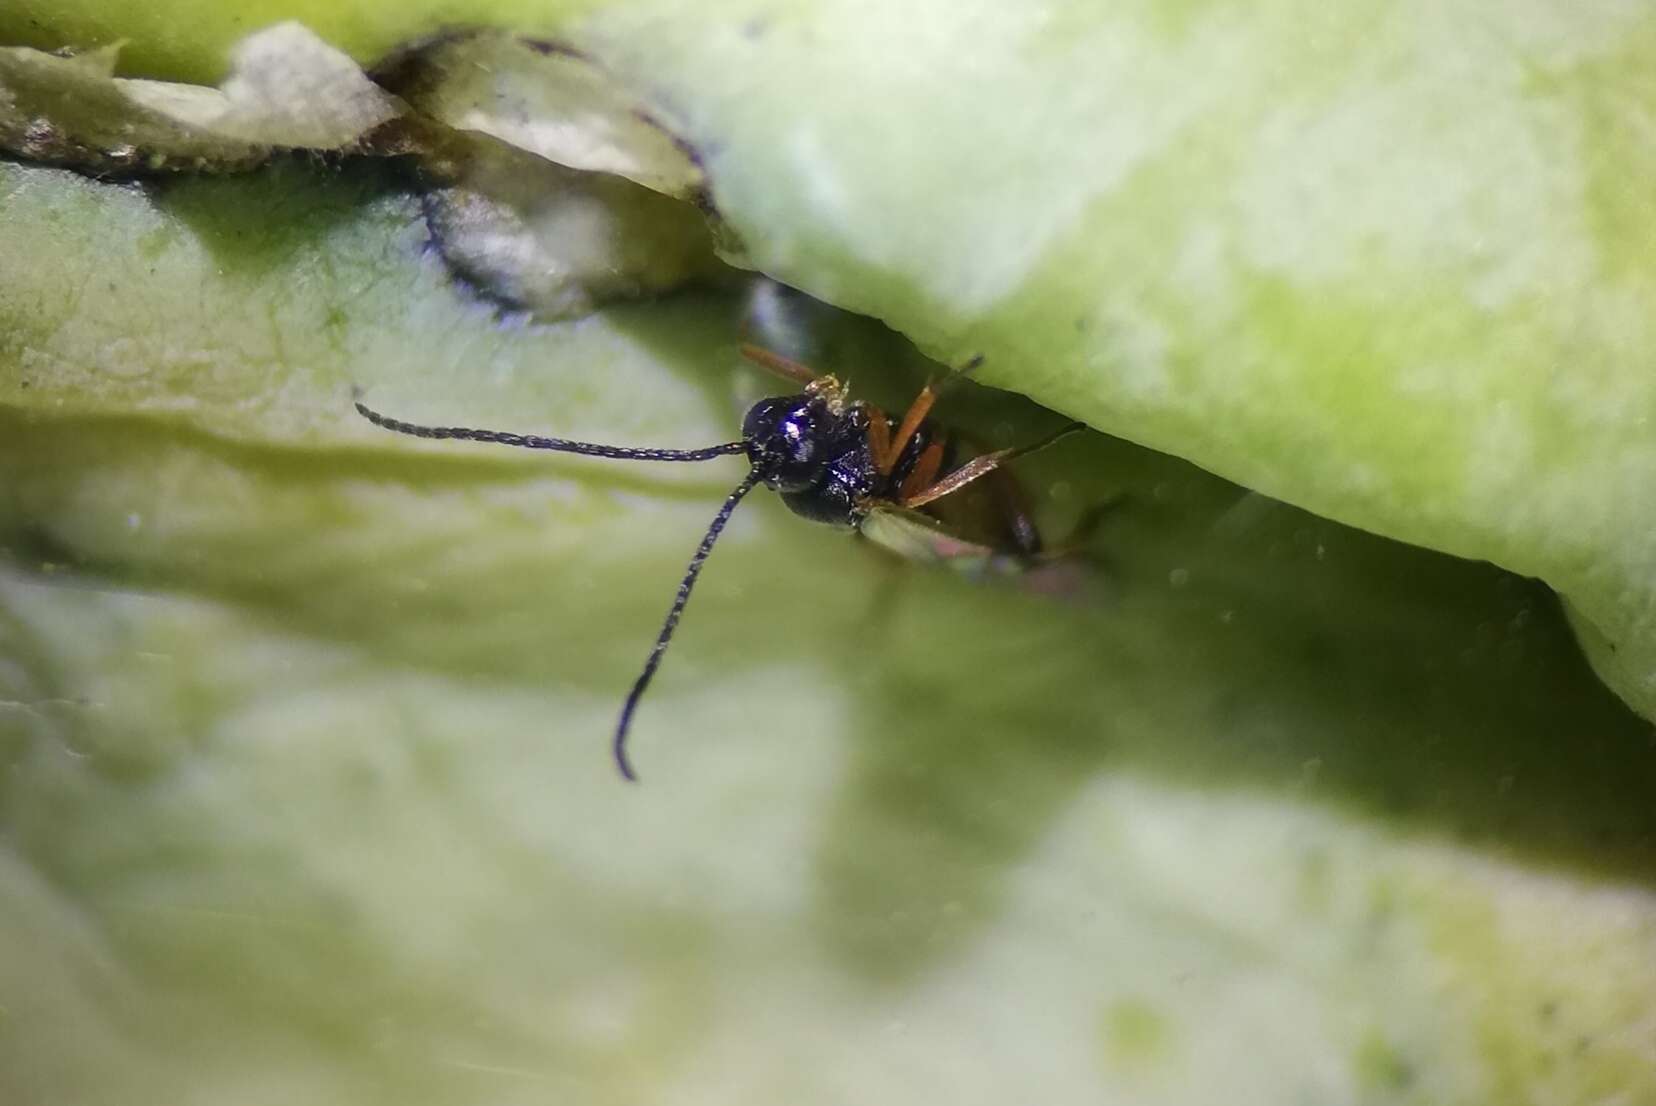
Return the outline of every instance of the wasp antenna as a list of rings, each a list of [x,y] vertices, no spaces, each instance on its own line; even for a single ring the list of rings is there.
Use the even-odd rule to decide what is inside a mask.
[[[654,675],[668,646],[700,572],[714,545],[738,504],[761,480],[758,470],[753,470],[728,496],[713,519],[689,564],[655,644],[625,701],[613,739],[614,756],[622,777],[635,783],[638,778],[629,761],[626,749],[626,741],[633,713]]]
[[[353,406],[364,419],[386,430],[420,438],[466,440],[532,449],[556,451],[611,459],[682,462],[697,462],[745,452],[747,445],[745,439],[695,450],[621,447],[547,437],[473,428],[427,426],[409,423],[380,413],[364,405],[358,391],[353,397]]]

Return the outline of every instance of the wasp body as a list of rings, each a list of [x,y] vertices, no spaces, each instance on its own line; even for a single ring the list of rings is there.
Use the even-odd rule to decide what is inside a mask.
[[[1010,521],[1010,551],[959,538],[925,511],[930,505],[998,469],[1008,461],[1044,447],[1084,427],[1074,422],[1030,446],[984,453],[950,469],[950,440],[928,417],[938,389],[928,382],[893,429],[891,418],[881,409],[850,399],[843,384],[769,351],[744,345],[745,357],[803,385],[801,393],[761,400],[746,413],[740,440],[691,450],[623,447],[481,429],[416,425],[383,415],[357,400],[356,409],[365,419],[387,430],[422,438],[465,440],[626,460],[689,462],[745,453],[751,469],[721,505],[691,560],[655,644],[626,699],[613,738],[614,757],[624,778],[636,779],[625,749],[632,716],[662,659],[704,563],[739,502],[759,483],[775,490],[793,512],[814,521],[857,530],[883,546],[915,559],[961,563],[1034,557],[1041,550],[1034,529],[1019,512]]]

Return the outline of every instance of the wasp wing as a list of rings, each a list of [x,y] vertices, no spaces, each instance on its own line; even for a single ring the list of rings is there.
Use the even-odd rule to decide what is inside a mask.
[[[1097,572],[1090,560],[1074,551],[1042,553],[1030,556],[966,539],[955,534],[946,524],[924,513],[890,504],[874,506],[858,525],[865,538],[909,561],[945,567],[975,581],[1016,582],[1017,589],[1053,598],[1074,601],[1091,592]]]
[[[1016,575],[1025,567],[1016,556],[990,546],[959,537],[938,520],[920,512],[893,505],[882,504],[872,508],[859,525],[860,533],[871,541],[905,559],[919,563],[945,566],[973,577]]]

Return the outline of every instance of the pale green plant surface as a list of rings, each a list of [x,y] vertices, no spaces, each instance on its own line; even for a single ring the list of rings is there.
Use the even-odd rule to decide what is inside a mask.
[[[254,177],[137,188],[0,165],[0,523],[4,528],[5,951],[0,954],[0,1084],[21,1101],[803,1101],[1013,1101],[1038,1084],[1055,1101],[1608,1102],[1652,1098],[1656,919],[1651,731],[1592,681],[1544,590],[1510,576],[1347,530],[1148,452],[1094,438],[1029,466],[1055,528],[1103,496],[1126,493],[1097,540],[1111,567],[1069,603],[907,571],[756,499],[724,539],[639,725],[640,790],[622,786],[604,756],[608,727],[698,533],[740,465],[660,471],[394,440],[349,413],[350,384],[401,416],[673,446],[728,440],[745,404],[771,386],[733,358],[744,306],[735,294],[685,296],[546,327],[502,326],[427,254],[416,202],[378,172],[282,166]],[[1534,188],[1635,155],[1632,135],[1534,176],[1474,149],[1436,210],[1385,183],[1431,150],[1460,150],[1459,108],[1411,145],[1389,140],[1434,72],[1397,64],[1403,14],[1370,35],[1307,35],[1329,58],[1298,95],[1313,115],[1369,64],[1406,87],[1373,94],[1372,159],[1326,185],[1314,139],[1260,145],[1248,104],[1270,102],[1270,7],[1228,37],[1207,10],[1122,9],[1112,32],[965,7],[903,20],[845,8],[752,21],[733,5],[688,17],[631,5],[566,30],[653,91],[705,153],[716,199],[762,269],[893,322],[946,360],[982,348],[993,380],[1337,516],[1547,576],[1585,603],[1615,583],[1637,614],[1642,337],[1649,256],[1632,247],[1648,210],[1632,190],[1608,188],[1609,235],[1574,241],[1552,201],[1488,211],[1477,173]],[[911,354],[850,321],[824,332],[821,354],[881,400],[897,402]],[[963,394],[958,416],[1007,441],[1052,423],[1019,402]],[[1531,52],[1640,48],[1605,17],[1564,22]],[[1180,142],[1153,143],[1130,109],[1186,84],[1164,107]],[[1141,98],[1105,97],[1076,73],[1117,37],[1108,73]],[[866,80],[867,42],[901,51],[909,77]],[[1065,145],[1078,125],[1116,118],[1122,140]],[[1583,432],[1556,390],[1571,382],[1599,419]],[[1573,377],[1533,368],[1569,334]],[[1322,184],[1265,205],[1272,174]],[[1230,44],[1230,66],[1175,55]]]
[[[1656,300],[1656,16],[1640,5],[1552,1],[1494,14],[1474,0],[1340,5],[1281,0],[1244,9],[1153,0],[1107,7],[933,0],[920,4],[642,0],[614,4],[338,5],[277,4],[225,13],[187,2],[118,10],[83,1],[0,17],[0,32],[49,46],[129,39],[130,63],[167,75],[216,76],[237,36],[276,19],[298,17],[364,60],[457,23],[491,23],[572,40],[653,95],[704,154],[717,201],[761,268],[822,298],[886,320],[934,354],[989,353],[989,380],[1332,518],[1542,578],[1565,595],[1599,671],[1647,717],[1656,711],[1656,373],[1652,373]]]

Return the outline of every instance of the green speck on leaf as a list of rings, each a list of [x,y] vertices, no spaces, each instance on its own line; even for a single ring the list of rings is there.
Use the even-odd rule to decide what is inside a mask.
[[[1111,1068],[1142,1068],[1165,1058],[1171,1044],[1171,1029],[1165,1016],[1149,1002],[1140,998],[1125,998],[1112,1001],[1105,1009],[1102,1016],[1103,1045],[1106,1061]]]
[[[1410,1066],[1399,1051],[1378,1031],[1370,1031],[1358,1046],[1354,1059],[1356,1073],[1359,1084],[1364,1090],[1372,1092],[1401,1092],[1409,1087],[1413,1078]]]

